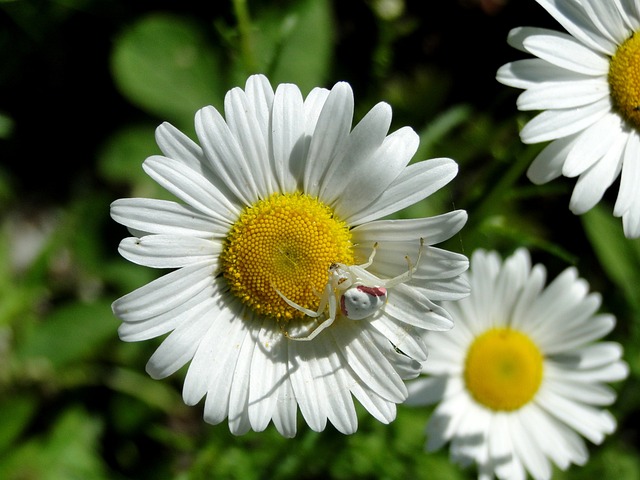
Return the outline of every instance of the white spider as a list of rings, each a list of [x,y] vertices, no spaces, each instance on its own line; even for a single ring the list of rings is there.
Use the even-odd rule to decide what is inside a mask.
[[[339,308],[342,315],[352,320],[360,320],[371,316],[386,303],[388,295],[388,289],[410,280],[417,267],[422,255],[424,241],[421,237],[416,263],[412,266],[409,256],[404,256],[409,266],[408,271],[390,279],[383,280],[365,270],[373,263],[378,244],[374,244],[372,252],[367,262],[363,264],[350,266],[336,262],[330,266],[328,272],[328,280],[321,297],[317,311],[310,310],[296,303],[289,299],[276,289],[277,293],[292,307],[313,318],[321,317],[328,307],[328,317],[314,330],[306,337],[294,337],[284,331],[285,336],[293,340],[306,341],[312,340],[335,321]]]

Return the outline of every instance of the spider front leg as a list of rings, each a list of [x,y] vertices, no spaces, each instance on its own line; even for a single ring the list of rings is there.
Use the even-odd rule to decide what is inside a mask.
[[[291,336],[288,332],[284,331],[285,335],[288,339],[299,341],[310,341],[314,339],[317,335],[330,326],[334,323],[336,317],[337,311],[337,303],[334,295],[331,295],[327,301],[329,306],[329,317],[324,321],[317,326],[310,334],[305,337],[297,337]]]
[[[400,284],[405,283],[411,279],[413,274],[417,269],[421,259],[424,247],[424,239],[420,237],[420,244],[418,252],[418,256],[414,265],[411,264],[411,261],[408,255],[405,256],[405,260],[407,261],[408,267],[407,271],[393,278],[388,279],[383,283],[386,288],[391,288],[395,286]]]
[[[333,290],[332,282],[328,282],[325,288],[319,304],[318,310],[314,311],[306,308],[294,302],[288,298],[277,289],[273,288],[288,305],[302,312],[306,315],[314,319],[320,317],[329,305],[329,317],[317,326],[310,334],[305,337],[298,337],[292,336],[283,328],[284,335],[289,339],[299,341],[308,341],[312,340],[322,331],[330,326],[335,320],[337,308],[335,297]]]

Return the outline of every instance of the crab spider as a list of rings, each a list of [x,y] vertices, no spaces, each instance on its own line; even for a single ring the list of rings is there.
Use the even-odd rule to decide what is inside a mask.
[[[388,296],[388,289],[409,281],[416,270],[421,258],[425,240],[421,239],[415,266],[411,264],[409,257],[405,256],[408,266],[408,270],[400,275],[386,280],[380,279],[366,270],[373,262],[378,246],[376,242],[373,247],[372,252],[366,263],[352,266],[339,263],[335,263],[330,266],[328,272],[328,280],[322,293],[317,311],[310,310],[292,301],[276,289],[276,291],[287,304],[312,318],[319,318],[328,309],[328,317],[321,323],[307,337],[293,337],[284,331],[286,337],[293,340],[306,341],[312,340],[335,321],[339,309],[340,313],[351,320],[361,320],[374,314],[386,303]]]

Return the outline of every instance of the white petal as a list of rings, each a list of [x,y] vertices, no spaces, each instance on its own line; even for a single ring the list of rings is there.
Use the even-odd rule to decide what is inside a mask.
[[[603,196],[605,191],[617,178],[622,166],[622,158],[625,139],[619,135],[611,147],[601,159],[580,176],[574,188],[570,203],[570,208],[572,212],[579,215],[587,211],[597,204]]]
[[[541,447],[532,437],[530,432],[525,429],[520,420],[520,415],[516,414],[509,419],[509,425],[511,433],[511,438],[513,442],[513,447],[515,455],[520,458],[523,464],[532,477],[538,479],[551,478],[551,467],[547,458],[544,454]]]
[[[259,197],[260,190],[255,180],[255,171],[245,157],[240,145],[227,124],[218,111],[212,107],[204,107],[196,113],[195,126],[198,138],[211,168],[233,194],[245,205],[252,205]]]
[[[348,204],[344,193],[359,187],[360,195],[376,198],[382,192],[374,189],[374,185],[369,185],[367,181],[370,176],[370,172],[382,169],[388,172],[384,166],[380,166],[373,162],[372,158],[383,143],[391,123],[391,108],[388,104],[381,102],[374,106],[353,129],[344,143],[341,151],[336,154],[336,159],[332,164],[322,180],[319,196],[328,204],[338,204],[344,209],[352,207]],[[345,212],[339,216],[348,216]]]
[[[572,463],[580,465],[584,464],[589,456],[583,440],[575,432],[540,409],[536,403],[531,402],[520,411],[520,418],[523,429],[531,433],[546,455],[559,467],[564,470]]]
[[[447,311],[434,303],[414,289],[405,285],[398,285],[389,292],[389,296],[387,303],[384,307],[384,313],[400,321],[418,328],[428,330],[444,331],[452,329],[453,323]]]
[[[564,82],[568,83],[586,80],[584,75],[561,68],[544,60],[536,58],[513,61],[506,64],[499,68],[497,72],[496,78],[499,82],[512,87],[526,89],[538,87],[550,82]]]
[[[115,315],[125,321],[135,321],[155,316],[181,305],[201,291],[212,284],[212,274],[214,270],[210,264],[198,264],[186,267],[167,274],[139,288],[115,301],[112,306]]]
[[[199,315],[201,305],[207,304],[209,300],[219,295],[219,291],[212,286],[208,286],[183,303],[157,315],[131,321],[124,321],[118,329],[118,333],[121,340],[129,342],[146,340],[163,335],[173,330],[184,322],[189,322],[194,315]],[[216,305],[209,305],[210,311],[209,313],[213,319],[220,313],[220,308]]]
[[[352,394],[372,416],[382,423],[388,424],[394,420],[396,416],[396,404],[387,400],[386,400],[365,385],[361,385],[354,380],[350,387]]]
[[[419,239],[423,237],[425,245],[433,245],[449,239],[463,227],[467,219],[467,213],[463,210],[457,210],[440,215],[431,217],[411,219],[372,221],[362,224],[352,229],[355,243],[361,242],[370,245],[376,242],[381,243],[381,249],[384,242],[415,242],[417,250]]]
[[[611,434],[615,429],[616,425],[615,420],[609,412],[596,408],[577,403],[546,390],[538,392],[537,400],[545,409],[549,413],[565,423],[595,444],[599,444],[603,441],[605,434]]]
[[[586,75],[597,76],[607,75],[609,68],[609,59],[605,56],[587,48],[570,36],[560,32],[548,31],[543,34],[532,35],[523,40],[523,47],[530,53],[557,66]]]
[[[236,315],[223,318],[229,325],[222,326],[221,332],[226,330],[227,334],[222,342],[218,341],[218,345],[209,352],[209,367],[210,371],[207,383],[208,388],[204,408],[204,420],[211,424],[218,424],[228,417],[230,429],[237,423],[242,414],[248,419],[245,396],[248,396],[248,380],[250,373],[251,356],[255,342],[251,332],[245,326],[241,316]],[[242,385],[239,396],[234,394],[233,389],[237,389],[237,384]]]
[[[545,350],[551,354],[556,353],[574,348],[580,347],[589,342],[600,339],[605,335],[610,332],[615,324],[615,320],[613,316],[602,314],[592,318],[588,324],[581,326],[580,331],[573,334],[572,338],[565,338],[563,343],[550,340],[545,342]]]
[[[154,268],[178,268],[199,263],[208,262],[216,269],[218,264],[218,256],[222,250],[222,243],[194,237],[189,237],[174,235],[149,235],[141,238],[130,237],[122,240],[118,249],[119,253],[126,259],[134,263]]]
[[[142,166],[145,172],[164,188],[197,210],[209,216],[222,222],[231,223],[235,222],[238,210],[228,199],[225,195],[200,174],[186,166],[169,158],[158,156],[153,156],[146,159]]]
[[[313,371],[311,369],[311,363],[315,361],[314,349],[311,342],[297,341],[289,340],[289,369],[292,387],[300,408],[301,413],[309,427],[313,430],[318,432],[323,431],[326,426],[327,419],[321,400],[320,394]]]
[[[193,170],[201,172],[203,167],[204,154],[201,148],[192,140],[172,125],[164,121],[156,130],[155,135],[156,141],[162,152],[167,157],[183,163]]]
[[[273,418],[274,425],[279,433],[286,438],[292,438],[296,435],[297,429],[297,403],[289,378],[278,386],[277,403]]]
[[[205,303],[201,305],[197,314],[191,316],[190,320],[182,323],[166,338],[150,358],[146,366],[146,371],[152,378],[157,379],[164,378],[174,373],[192,359],[200,343],[201,338],[208,329],[212,319],[210,314],[208,313],[211,309],[209,303]]]
[[[422,362],[427,359],[427,348],[420,335],[420,330],[397,319],[384,315],[380,315],[369,320],[369,324],[389,340],[398,349],[410,357]]]
[[[385,192],[361,211],[345,219],[346,222],[352,225],[364,224],[400,210],[405,207],[413,204],[432,194],[451,181],[457,173],[458,169],[457,165],[453,160],[445,158],[438,158],[419,162],[408,166],[389,186]]]
[[[224,309],[211,316],[212,320],[207,331],[203,336],[194,355],[185,377],[183,389],[183,400],[186,405],[195,405],[202,399],[209,389],[211,380],[215,371],[219,369],[223,359],[222,355],[226,354],[228,346],[220,345],[220,338],[229,338],[232,327],[232,321],[235,316],[231,309]]]
[[[369,158],[368,164],[353,170],[348,184],[344,190],[335,206],[336,213],[339,217],[349,219],[355,213],[365,208],[376,198],[398,177],[409,162],[419,147],[419,137],[415,131],[408,127],[403,127],[387,136],[379,147]]]
[[[337,430],[345,434],[354,433],[357,429],[357,418],[355,409],[348,384],[352,382],[338,354],[338,347],[330,335],[319,336],[312,344],[315,352],[315,360],[311,363],[311,367],[317,380],[319,391],[323,391],[321,400],[325,402],[325,413]]]
[[[562,168],[567,156],[572,150],[579,136],[579,133],[555,140],[545,147],[532,162],[527,171],[527,176],[534,184],[543,184],[552,180],[558,177],[562,174]]]
[[[623,43],[633,32],[629,32],[621,19],[619,10],[611,5],[615,0],[610,2],[594,1],[593,2],[587,1],[583,2],[582,6],[587,14],[602,36],[614,43],[619,44]]]
[[[264,319],[257,337],[251,363],[251,372],[249,386],[248,414],[253,431],[262,431],[266,428],[274,414],[278,397],[275,393],[277,385],[288,381],[288,375],[286,371],[287,359],[287,341],[276,324],[272,319]]]
[[[546,383],[546,388],[558,395],[576,402],[586,404],[597,406],[604,406],[612,404],[616,398],[616,393],[612,388],[602,385],[577,381],[571,378],[571,372],[566,370],[564,378],[560,378],[556,381],[549,381],[545,378]]]
[[[617,114],[610,113],[580,133],[574,145],[568,154],[562,170],[563,175],[569,177],[573,177],[581,174],[595,163],[600,160],[611,147],[614,142],[620,135],[622,126],[621,121]]]
[[[440,448],[455,435],[462,417],[462,413],[468,409],[471,403],[469,397],[464,393],[459,395],[455,395],[444,400],[436,407],[429,420],[426,429],[427,439],[427,443],[426,447],[428,451],[434,451]]]
[[[594,123],[605,115],[611,110],[609,97],[585,106],[570,109],[552,110],[543,111],[527,123],[523,128],[520,133],[522,141],[527,144],[538,143],[567,136],[580,131],[586,128]]]
[[[605,38],[598,32],[585,12],[582,5],[577,2],[569,2],[562,0],[536,0],[544,8],[572,35],[587,46],[604,54],[613,55],[616,49],[616,44]]]
[[[256,117],[253,106],[247,97],[244,91],[239,88],[234,88],[227,93],[224,103],[226,120],[229,130],[235,138],[246,162],[248,170],[253,177],[259,198],[265,198],[276,189],[274,179],[268,161],[269,157],[267,149],[267,138],[263,133],[260,123]]]
[[[333,87],[324,103],[311,138],[304,174],[303,186],[305,193],[314,196],[319,195],[322,182],[343,146],[350,132],[354,106],[353,93],[350,86],[345,82],[339,82]]]
[[[265,140],[269,138],[270,134],[269,126],[270,118],[274,97],[274,92],[266,76],[262,75],[252,75],[247,80],[245,86],[246,96],[252,108],[252,112],[258,122],[262,135]]]
[[[181,235],[202,238],[225,237],[231,224],[221,222],[199,212],[191,207],[174,202],[154,199],[136,198],[124,198],[113,201],[110,212],[112,218],[119,223],[133,229],[153,234]]]
[[[566,82],[568,81],[550,81],[535,87],[530,88],[519,96],[516,103],[519,110],[523,111],[530,110],[560,109],[578,107],[586,105],[597,101],[609,95],[609,88],[605,79],[597,78],[590,78],[585,80]]]
[[[303,161],[306,160],[306,153],[303,153],[306,141],[304,136],[305,130],[303,98],[297,86],[289,84],[281,84],[276,89],[271,118],[271,145],[275,175],[282,192],[292,192],[303,185],[297,186],[297,179],[301,178],[304,167]]]
[[[376,345],[370,331],[359,325],[357,321],[353,321],[340,317],[329,330],[339,348],[344,362],[349,365],[362,382],[385,399],[399,404],[406,399],[406,388],[398,374]]]
[[[498,412],[493,418],[490,426],[491,430],[488,435],[489,441],[489,454],[492,465],[495,470],[497,476],[501,478],[518,479],[525,480],[526,475],[523,467],[518,457],[515,456],[509,426],[509,415],[504,412]]]
[[[636,132],[633,132],[628,135],[627,143],[625,147],[619,191],[614,210],[614,216],[623,216],[624,231],[626,236],[632,238],[640,236],[640,197],[638,194],[638,186],[640,186],[640,138]]]
[[[248,411],[252,358],[252,354],[255,350],[255,346],[257,333],[254,324],[249,328],[237,328],[236,331],[239,335],[237,343],[230,345],[234,349],[231,354],[232,360],[237,356],[235,367],[225,371],[226,365],[221,365],[221,374],[226,375],[231,383],[228,398],[228,406],[229,428],[233,435],[243,435],[251,429],[251,425]],[[220,412],[216,414],[216,419],[223,418],[226,398],[222,398],[222,404],[216,404],[215,408]],[[227,384],[227,379],[223,378],[223,389]],[[212,383],[212,388],[218,390],[216,383]],[[216,398],[212,398],[212,409]],[[207,397],[208,401],[211,391]],[[256,318],[250,320],[256,321]],[[233,374],[229,375],[231,370]]]
[[[436,404],[444,398],[449,378],[445,376],[430,376],[428,377],[423,377],[407,383],[408,395],[405,405],[410,406],[423,406]]]

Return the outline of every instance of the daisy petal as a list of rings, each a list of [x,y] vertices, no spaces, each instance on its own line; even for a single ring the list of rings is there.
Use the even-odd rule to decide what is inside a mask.
[[[369,180],[369,175],[362,175],[362,171],[378,170],[372,161],[372,157],[383,143],[391,123],[391,108],[388,104],[381,102],[373,107],[355,127],[348,136],[341,151],[336,154],[337,159],[330,167],[323,179],[319,194],[327,204],[339,204],[350,207],[344,194],[345,191],[352,191],[360,186],[355,183],[364,179]],[[373,190],[368,185],[364,185],[358,190],[370,192],[373,198],[377,197],[381,191]],[[383,166],[380,170],[388,170]]]
[[[561,0],[535,0],[545,9],[574,37],[587,46],[595,50],[608,55],[612,55],[616,49],[616,45],[608,39],[601,36],[601,35],[593,25],[590,19],[584,10],[582,5],[575,2],[568,2]]]
[[[531,87],[519,96],[516,104],[519,110],[523,111],[530,110],[561,109],[585,106],[609,96],[609,88],[607,83],[602,79],[597,79],[589,79],[569,82],[565,81],[549,81],[535,87]]]
[[[220,237],[226,235],[230,226],[229,224],[217,222],[209,216],[203,214],[188,206],[169,201],[152,199],[136,198],[122,198],[114,201],[111,205],[110,214],[115,221],[130,228],[152,234],[181,235],[202,238]]]
[[[451,181],[457,173],[457,165],[453,160],[445,158],[424,161],[410,165],[390,184],[387,190],[365,208],[359,212],[345,219],[349,223],[359,225],[385,216],[417,202],[430,195]]]
[[[130,237],[121,241],[118,250],[123,257],[134,263],[154,268],[178,268],[199,263],[210,262],[214,269],[217,265],[217,256],[222,250],[222,245],[218,242],[213,242],[209,240],[194,237],[170,235],[151,235],[140,238]]]
[[[303,99],[299,89],[295,85],[283,84],[276,89],[271,118],[271,144],[275,175],[282,191],[294,191],[298,186],[295,180],[300,177],[302,164],[300,160],[303,156],[301,150],[305,147],[304,130],[305,126],[304,121]]]
[[[334,86],[323,105],[312,136],[305,167],[303,188],[305,192],[313,196],[319,195],[323,179],[331,167],[348,136],[353,116],[354,103],[352,90],[347,83],[341,82]]]
[[[218,111],[212,107],[204,107],[196,113],[195,125],[198,138],[211,168],[224,183],[243,204],[250,204],[259,198],[260,190],[253,175],[252,165],[248,162],[241,149],[240,145],[227,124]]]
[[[180,163],[165,157],[155,156],[146,159],[143,165],[145,172],[164,188],[197,210],[213,218],[223,222],[232,223],[237,215],[237,210],[226,197],[201,175]]]
[[[539,114],[527,123],[523,128],[520,133],[521,138],[524,143],[531,144],[552,140],[564,137],[580,131],[591,125],[607,114],[610,109],[610,102],[609,97],[585,106],[570,109],[552,110],[546,110]]]
[[[581,214],[589,210],[601,200],[606,190],[617,178],[622,166],[622,153],[624,146],[625,137],[619,136],[615,140],[610,149],[606,153],[601,160],[596,163],[580,176],[574,188],[570,203],[570,208],[573,213],[577,214]]]
[[[515,88],[526,89],[541,86],[548,82],[571,82],[584,81],[586,76],[559,67],[541,59],[536,58],[532,59],[524,59],[508,63],[500,67],[497,72],[496,79],[501,83]]]
[[[267,147],[267,138],[263,132],[262,127],[255,114],[252,103],[248,99],[244,91],[239,88],[234,88],[227,93],[224,103],[226,120],[229,130],[236,139],[243,158],[246,160],[247,168],[251,174],[257,190],[258,198],[263,198],[274,191],[269,163],[263,160],[268,158]]]
[[[112,306],[114,313],[124,321],[134,321],[152,317],[172,309],[184,303],[211,284],[211,276],[214,270],[213,266],[206,264],[196,264],[169,273],[126,295],[115,301]]]
[[[563,166],[567,156],[572,150],[579,137],[578,133],[562,138],[558,139],[552,142],[543,149],[534,160],[527,170],[527,176],[534,184],[544,184],[560,176],[562,173]]]
[[[353,214],[368,206],[372,201],[384,192],[389,185],[397,178],[416,152],[419,145],[419,137],[412,128],[404,127],[387,136],[377,150],[369,157],[367,164],[354,171],[340,198],[340,203],[336,205],[336,213],[343,218],[351,218]],[[363,172],[368,172],[364,176]]]
[[[568,153],[562,172],[564,176],[571,177],[578,176],[584,172],[603,157],[610,149],[616,138],[620,136],[621,130],[621,124],[620,119],[617,115],[609,114],[599,120],[579,134],[574,145]]]

